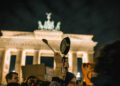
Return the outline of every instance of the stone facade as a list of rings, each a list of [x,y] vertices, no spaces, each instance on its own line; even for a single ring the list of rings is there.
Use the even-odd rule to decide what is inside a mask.
[[[48,41],[48,42],[55,51],[60,52],[60,44],[63,38],[68,37],[70,38],[71,42],[70,50],[68,54],[67,54],[69,66],[69,71],[75,73],[73,74],[77,74],[77,57],[81,57],[82,59],[82,63],[92,63],[94,58],[93,57],[94,50],[94,46],[96,46],[97,42],[93,42],[92,37],[93,39],[93,35],[89,35],[71,34],[64,34],[63,32],[59,31],[36,30],[33,32],[12,31],[7,31],[3,30],[5,31],[0,31],[2,32],[2,36],[0,38],[0,83],[4,84],[6,83],[5,79],[5,75],[9,72],[9,68],[10,64],[11,55],[16,55],[15,70],[19,75],[19,79],[21,83],[22,81],[21,65],[22,66],[24,66],[25,65],[26,55],[32,55],[33,57],[33,64],[40,64],[40,57],[43,56],[54,56],[54,54],[48,47],[45,43],[43,43],[42,39],[47,39]]]

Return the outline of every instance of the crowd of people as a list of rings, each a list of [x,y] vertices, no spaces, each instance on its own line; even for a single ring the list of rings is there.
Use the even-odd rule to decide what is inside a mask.
[[[120,80],[119,76],[120,76],[119,72],[120,66],[119,68],[120,63],[119,58],[120,60],[120,40],[117,40],[113,42],[100,47],[95,53],[94,57],[95,61],[94,71],[96,74],[96,76],[92,78],[91,79],[91,80],[93,84],[93,86],[119,86],[119,82]],[[81,81],[82,80],[77,80],[75,75],[74,74],[70,72],[66,72],[66,75],[65,80],[63,80],[58,77],[53,77],[51,82],[43,81],[39,80],[36,76],[31,76],[27,78],[28,79],[24,81],[24,82],[20,84],[18,79],[18,73],[14,72],[11,72],[6,75],[7,86],[88,86],[85,84],[86,83]],[[81,85],[81,82],[83,83]]]
[[[18,78],[18,73],[14,72],[11,72],[6,75],[7,86],[77,86],[76,80],[77,82],[76,77],[73,73],[69,72],[66,73],[66,75],[65,80],[63,80],[58,77],[53,77],[51,82],[46,81],[42,81],[40,80],[35,76],[29,76],[25,81],[20,84]]]

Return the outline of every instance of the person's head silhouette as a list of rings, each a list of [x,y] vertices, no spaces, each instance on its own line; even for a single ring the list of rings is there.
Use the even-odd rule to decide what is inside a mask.
[[[66,73],[65,82],[65,86],[76,86],[76,78],[74,74],[70,72],[68,72]]]
[[[120,75],[118,70],[120,69],[119,64],[120,66],[120,40],[117,40],[113,42],[100,47],[97,51],[94,56],[96,64],[95,67],[95,69],[94,69],[97,75],[96,77],[91,79],[94,85],[97,86],[117,86],[120,80]]]

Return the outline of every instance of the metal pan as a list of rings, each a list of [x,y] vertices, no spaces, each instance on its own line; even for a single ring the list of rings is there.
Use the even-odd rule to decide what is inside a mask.
[[[66,55],[69,51],[70,47],[70,38],[69,37],[65,37],[61,42],[60,46],[60,50],[62,54]]]

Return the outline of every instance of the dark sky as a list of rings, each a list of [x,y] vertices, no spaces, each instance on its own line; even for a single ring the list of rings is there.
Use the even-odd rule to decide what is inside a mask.
[[[38,25],[37,21],[40,20],[43,22],[46,20],[46,16],[45,13],[47,12],[51,12],[52,14],[52,20],[55,20],[56,24],[59,21],[61,21],[61,31],[63,31],[65,33],[84,34],[93,34],[94,36],[93,40],[98,42],[99,43],[98,46],[99,46],[107,42],[120,38],[120,14],[120,6],[118,0],[1,0],[4,2],[0,2],[0,30],[8,30],[27,31],[33,31],[37,29]]]

